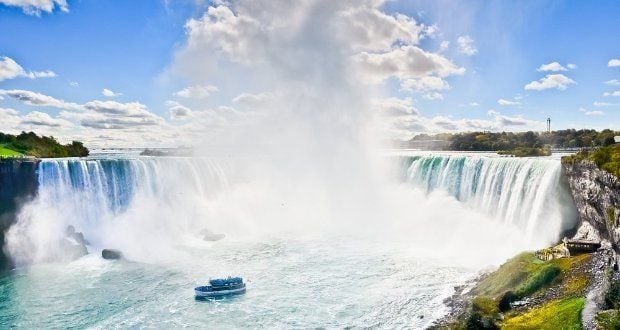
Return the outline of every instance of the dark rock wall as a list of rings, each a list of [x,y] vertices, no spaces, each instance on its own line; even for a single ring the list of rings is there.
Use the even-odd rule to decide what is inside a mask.
[[[38,185],[37,173],[38,161],[34,160],[8,159],[0,160],[0,241],[2,248],[0,251],[0,272],[9,269],[12,265],[9,258],[4,252],[5,232],[16,220],[17,215],[22,205],[33,198],[36,194]]]
[[[563,159],[562,163],[581,222],[588,222],[598,233],[602,239],[606,239],[610,241],[616,252],[620,252],[620,180],[609,173],[599,169],[592,161],[581,161],[571,162]]]

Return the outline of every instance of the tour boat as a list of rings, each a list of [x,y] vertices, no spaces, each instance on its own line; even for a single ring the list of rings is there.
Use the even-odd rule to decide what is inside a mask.
[[[199,286],[195,288],[195,294],[197,298],[221,297],[230,295],[241,294],[245,293],[246,289],[246,286],[241,277],[230,277],[222,279],[212,279],[209,281],[209,285],[203,286]]]

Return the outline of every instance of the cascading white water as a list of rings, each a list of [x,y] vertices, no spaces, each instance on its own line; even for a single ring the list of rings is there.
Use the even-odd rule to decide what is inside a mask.
[[[7,233],[7,250],[26,275],[0,284],[0,289],[13,291],[11,300],[0,308],[0,318],[14,318],[13,324],[23,327],[63,326],[69,318],[80,327],[147,326],[237,328],[253,324],[267,328],[371,326],[382,328],[407,327],[424,328],[444,313],[443,300],[453,292],[453,287],[475,277],[480,267],[499,263],[518,252],[554,242],[568,217],[564,217],[560,197],[563,191],[558,160],[504,159],[474,156],[444,156],[407,157],[397,183],[385,181],[375,186],[372,180],[350,181],[339,172],[324,181],[295,167],[273,168],[274,161],[256,157],[232,158],[166,158],[111,156],[96,158],[43,160],[39,167],[39,195],[24,207],[17,221]],[[191,300],[192,288],[212,276],[240,275],[250,280],[247,296],[221,304],[201,305]],[[85,234],[90,254],[68,263],[66,256],[66,228],[71,225]],[[101,248],[119,248],[130,262],[109,262],[100,258]],[[203,228],[227,235],[222,241],[204,242],[200,233]],[[30,307],[20,308],[22,301]]]
[[[217,193],[231,186],[227,175],[231,170],[225,161],[214,161],[204,158],[164,158],[134,157],[88,159],[53,159],[42,160],[38,169],[39,190],[37,198],[24,208],[16,225],[12,228],[8,238],[8,248],[18,265],[63,259],[59,240],[69,224],[84,233],[93,246],[105,248],[108,244],[117,245],[119,240],[127,242],[149,239],[148,235],[155,235],[156,239],[181,235],[187,232],[203,230],[205,225],[196,219],[204,219],[206,210],[196,205],[205,205],[196,201],[214,200]],[[146,235],[139,237],[119,237],[119,232],[134,235],[141,231]],[[126,230],[110,232],[114,226],[123,226]]]
[[[457,199],[489,215],[493,218],[519,228],[529,238],[537,235],[560,234],[574,226],[577,217],[572,199],[565,183],[561,181],[561,165],[558,159],[540,158],[507,158],[465,155],[426,155],[407,158],[405,179],[427,191],[444,190]]]
[[[519,249],[536,247],[551,243],[574,224],[575,216],[571,198],[561,181],[560,162],[556,159],[522,159],[456,155],[426,155],[406,158],[406,166],[401,172],[405,182],[380,188],[371,194],[376,200],[369,200],[367,195],[348,190],[333,194],[310,177],[291,185],[290,178],[279,179],[275,173],[266,173],[259,161],[247,159],[169,158],[135,157],[43,160],[39,167],[39,196],[23,210],[18,223],[10,229],[7,240],[9,252],[19,265],[63,259],[59,241],[69,224],[83,232],[95,248],[119,247],[138,259],[150,259],[168,254],[168,250],[153,254],[153,248],[174,247],[198,240],[198,233],[205,228],[237,237],[285,230],[307,233],[316,228],[342,232],[364,229],[376,235],[385,228],[408,235],[405,239],[420,243],[412,249],[428,246],[450,235],[445,228],[464,227],[451,239],[467,241],[473,235],[485,236],[494,242],[503,242],[501,226],[517,229],[509,236],[515,242],[505,249]],[[267,181],[256,178],[266,174],[273,180]],[[440,237],[424,234],[435,231]]]

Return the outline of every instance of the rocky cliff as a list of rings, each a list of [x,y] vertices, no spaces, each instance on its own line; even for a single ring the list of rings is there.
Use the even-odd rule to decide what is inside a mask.
[[[36,195],[38,182],[36,173],[38,165],[38,161],[34,160],[8,159],[0,160],[0,244],[4,248],[4,236],[5,232],[16,220],[17,215],[24,202],[30,200]],[[0,249],[0,271],[8,270],[11,266],[11,262],[5,254],[4,249]]]
[[[582,238],[594,238],[598,236],[604,240],[608,240],[612,245],[616,253],[620,252],[620,180],[611,174],[598,168],[593,162],[586,160],[573,161],[569,158],[563,158],[562,162],[574,201],[578,211],[581,224],[578,234]]]

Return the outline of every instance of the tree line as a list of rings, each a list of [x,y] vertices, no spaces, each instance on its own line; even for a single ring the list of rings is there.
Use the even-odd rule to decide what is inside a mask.
[[[46,158],[71,157],[84,157],[89,155],[89,150],[80,141],[73,141],[67,144],[61,144],[52,136],[39,136],[32,132],[22,132],[21,134],[15,135],[0,133],[0,147],[15,151],[27,156]]]
[[[411,141],[416,142],[436,140],[442,140],[447,142],[445,149],[455,151],[488,151],[511,150],[522,148],[541,148],[545,147],[560,148],[583,148],[607,146],[614,144],[614,136],[620,136],[620,132],[607,129],[600,131],[585,129],[578,130],[572,129],[568,129],[549,132],[502,132],[498,133],[490,132],[483,132],[445,133],[433,135],[421,134],[412,138]]]

